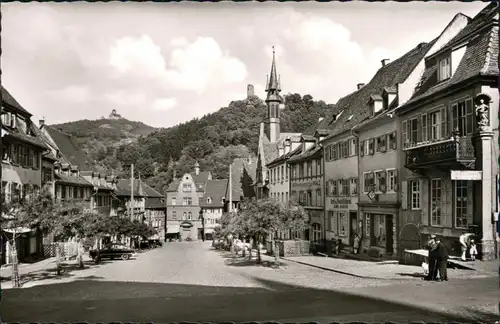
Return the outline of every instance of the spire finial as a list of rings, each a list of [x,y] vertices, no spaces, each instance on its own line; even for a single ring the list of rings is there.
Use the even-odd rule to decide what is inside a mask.
[[[275,47],[273,44],[272,48],[273,52],[273,56],[275,53]]]

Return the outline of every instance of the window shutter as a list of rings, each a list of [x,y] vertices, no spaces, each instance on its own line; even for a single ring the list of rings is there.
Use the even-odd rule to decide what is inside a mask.
[[[397,192],[398,190],[398,177],[397,170],[392,171],[394,172],[394,191]]]
[[[12,128],[16,128],[17,126],[17,119],[15,114],[12,114],[11,117],[11,122]]]
[[[420,208],[422,211],[423,201],[423,191],[428,191],[424,189],[424,181],[423,179],[419,179],[419,200]]]
[[[369,153],[371,155],[375,154],[374,153],[375,139],[370,139],[369,142],[370,140],[369,150],[370,148]]]
[[[441,139],[444,139],[448,137],[447,128],[447,113],[446,108],[442,108],[440,109],[441,119]]]
[[[417,135],[417,143],[422,142],[422,131],[421,126],[422,128],[421,118],[416,118]]]
[[[401,140],[402,144],[402,148],[405,148],[406,146],[406,140],[408,135],[407,134],[407,122],[403,120],[402,125]]]
[[[355,137],[355,139],[353,139],[354,155],[358,155],[358,141]]]
[[[365,141],[360,141],[359,145],[360,149],[359,147],[359,153],[362,158],[364,155],[364,149]]]
[[[408,208],[408,182],[406,181],[402,181],[401,190],[401,206],[403,210],[407,210]]]
[[[459,130],[459,113],[458,106],[459,105],[455,104],[451,106],[452,124],[452,131],[456,130],[455,129]]]
[[[397,148],[397,133],[395,130],[392,134],[393,141],[392,144],[392,149],[396,150]]]

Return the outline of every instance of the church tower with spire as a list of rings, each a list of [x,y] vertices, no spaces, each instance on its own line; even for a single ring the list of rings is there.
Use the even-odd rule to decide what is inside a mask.
[[[284,102],[283,98],[280,95],[281,90],[280,77],[277,73],[276,67],[275,56],[275,50],[273,45],[273,56],[271,69],[270,76],[267,78],[266,87],[267,96],[265,101],[267,105],[267,125],[268,123],[267,131],[267,135],[270,142],[274,143],[278,141],[280,137],[280,109]]]

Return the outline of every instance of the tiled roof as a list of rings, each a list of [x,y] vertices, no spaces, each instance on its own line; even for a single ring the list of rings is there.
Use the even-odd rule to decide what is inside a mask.
[[[59,173],[60,174],[55,174],[55,178],[56,182],[58,182],[66,184],[72,184],[82,186],[93,187],[93,185],[82,177],[80,176],[70,176]]]
[[[134,196],[150,197],[154,197],[163,198],[161,194],[152,188],[143,181],[139,179],[134,179]],[[116,194],[118,196],[131,196],[131,179],[119,179],[117,183],[117,187]]]
[[[85,153],[79,149],[74,141],[70,135],[63,132],[48,125],[43,125],[44,128],[50,136],[56,145],[59,151],[70,164],[78,166],[79,170],[84,171],[94,171],[95,169],[94,164],[90,157]]]
[[[299,145],[298,147],[293,150],[292,150],[286,154],[284,154],[267,164],[266,166],[268,166],[279,163],[285,161],[291,157],[299,153],[301,150],[302,145]]]
[[[313,145],[313,146],[304,152],[300,152],[300,154],[297,154],[293,156],[288,159],[288,162],[293,163],[299,162],[305,160],[314,156],[318,156],[318,158],[320,153],[321,155],[322,147],[318,145]]]
[[[484,10],[470,21],[469,25],[464,28],[460,34],[462,40],[468,35],[470,39],[464,54],[455,71],[451,78],[442,82],[438,82],[437,76],[438,64],[439,60],[434,57],[428,62],[418,87],[410,100],[402,107],[400,111],[404,110],[408,105],[425,98],[427,98],[443,90],[478,76],[498,77],[499,72],[498,63],[499,48],[498,31],[498,25],[491,24],[488,28],[484,28],[477,36],[476,31],[494,20],[498,21],[498,13],[495,14]],[[491,3],[485,9],[492,9]],[[454,39],[444,47],[448,47]],[[485,22],[485,18],[491,19]]]
[[[0,86],[1,94],[2,98],[2,102],[5,103],[15,110],[17,110],[24,115],[27,116],[31,117],[33,115],[30,113],[20,105],[8,91],[1,85]]]
[[[52,152],[48,152],[44,154],[43,153],[42,158],[45,159],[53,161],[57,161],[57,159],[53,153]]]
[[[254,189],[252,185],[256,178],[258,158],[236,158],[231,165],[231,173],[232,195],[232,201],[240,201],[242,197],[254,197],[255,195]],[[225,195],[226,199],[229,199],[229,187],[228,185]]]
[[[44,143],[38,138],[21,132],[17,129],[12,129],[14,130],[9,130],[5,136],[6,138],[10,137],[17,140],[36,146],[44,149],[48,149],[47,145]]]
[[[145,201],[145,208],[148,209],[161,209],[166,208],[165,199],[162,197],[147,197]]]
[[[205,192],[203,196],[200,200],[200,207],[216,207],[220,208],[224,205],[222,200],[225,196],[227,190],[229,179],[216,179],[214,180],[208,180],[206,186]],[[210,202],[208,201],[210,197]]]
[[[180,183],[180,179],[174,179],[169,185],[167,189],[167,192],[173,192],[177,191]]]
[[[364,120],[369,117],[370,107],[369,100],[372,95],[381,95],[385,87],[392,87],[405,81],[433,44],[434,42],[428,43],[422,43],[405,54],[401,57],[380,68],[370,82],[360,89],[340,99],[335,106],[336,115],[336,119],[332,116],[320,123],[319,128],[330,130],[330,135],[326,138],[329,138],[349,130]]]

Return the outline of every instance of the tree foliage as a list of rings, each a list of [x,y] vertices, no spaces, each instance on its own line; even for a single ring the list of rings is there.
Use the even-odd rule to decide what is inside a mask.
[[[95,161],[98,166],[109,171],[113,170],[117,176],[129,177],[130,164],[135,164],[135,169],[147,183],[163,193],[173,178],[174,167],[178,176],[186,172],[192,171],[194,162],[198,161],[202,169],[210,170],[215,178],[227,178],[227,167],[234,158],[240,157],[244,158],[257,153],[260,125],[265,119],[267,109],[265,103],[256,96],[243,100],[235,101],[215,112],[169,128],[155,129],[141,123],[124,120],[98,120],[94,121],[84,120],[55,126],[73,135],[76,140]],[[281,131],[286,132],[301,132],[317,122],[319,117],[324,117],[331,106],[322,101],[314,101],[311,95],[289,94],[285,96],[285,108],[281,112]]]

